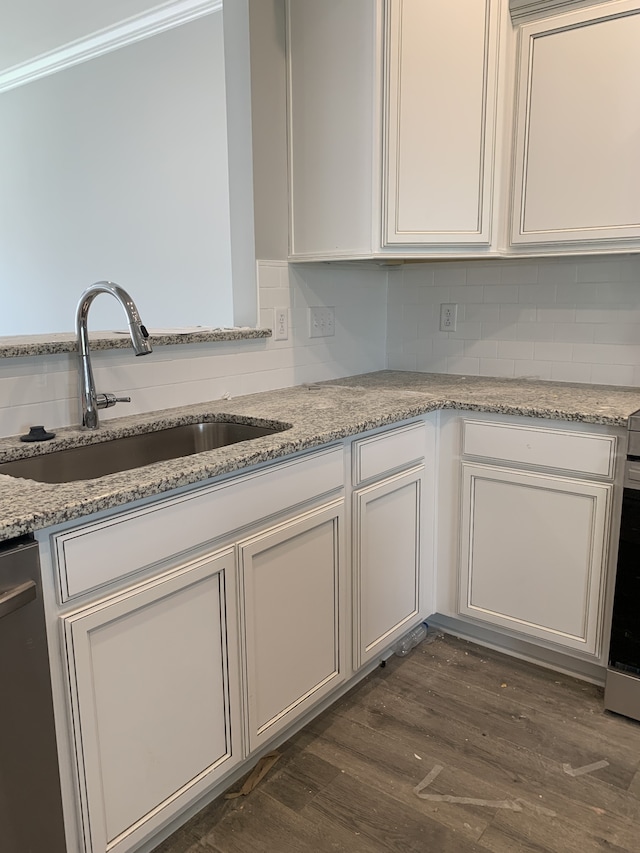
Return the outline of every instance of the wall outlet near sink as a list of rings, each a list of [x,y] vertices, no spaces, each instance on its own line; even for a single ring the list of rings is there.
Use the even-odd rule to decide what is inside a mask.
[[[275,322],[274,325],[274,340],[278,341],[287,340],[289,336],[289,309],[286,307],[274,309]]]
[[[454,303],[444,303],[440,305],[440,320],[439,331],[456,331],[457,325],[457,311],[458,305]]]

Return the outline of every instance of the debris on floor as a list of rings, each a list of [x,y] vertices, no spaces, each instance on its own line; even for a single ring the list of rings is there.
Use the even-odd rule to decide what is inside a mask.
[[[225,799],[234,799],[242,796],[246,796],[255,788],[271,769],[280,758],[281,754],[276,751],[272,751],[261,758],[245,780],[239,791],[224,794]]]

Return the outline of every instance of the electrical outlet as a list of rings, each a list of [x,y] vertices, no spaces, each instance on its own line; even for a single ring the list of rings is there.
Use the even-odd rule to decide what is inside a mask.
[[[440,331],[456,331],[457,325],[457,304],[453,303],[443,303],[440,307]]]
[[[287,307],[274,309],[275,318],[274,331],[274,340],[278,341],[287,340],[289,335],[289,309]]]
[[[309,334],[310,338],[322,337],[335,335],[335,309],[332,307],[318,307],[309,307]]]

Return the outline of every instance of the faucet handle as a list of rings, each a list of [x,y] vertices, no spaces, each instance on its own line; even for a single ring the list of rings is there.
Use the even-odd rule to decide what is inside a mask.
[[[108,408],[116,405],[116,403],[123,402],[131,402],[131,397],[127,396],[119,397],[111,393],[102,393],[96,395],[97,408],[100,409]]]

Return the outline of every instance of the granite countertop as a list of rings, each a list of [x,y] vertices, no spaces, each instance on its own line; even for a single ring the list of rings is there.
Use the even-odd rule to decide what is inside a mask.
[[[152,346],[181,345],[197,343],[260,339],[272,337],[272,330],[246,327],[222,328],[193,327],[176,329],[149,329],[149,339]],[[0,337],[0,358],[8,358],[78,352],[77,337],[75,332],[64,332],[39,335],[12,336]],[[102,332],[90,332],[89,337],[91,350],[125,349],[131,347],[131,340],[128,331],[106,331]]]
[[[52,485],[0,474],[0,540],[10,538],[239,470],[438,409],[472,410],[625,427],[630,414],[640,408],[640,389],[528,380],[515,380],[392,371],[383,371],[319,383],[110,420],[94,433],[75,428],[58,429],[54,440],[38,445],[21,443],[17,437],[0,439],[0,463],[28,456],[191,422],[228,419],[272,425],[285,424],[290,428],[269,436],[86,481]]]

